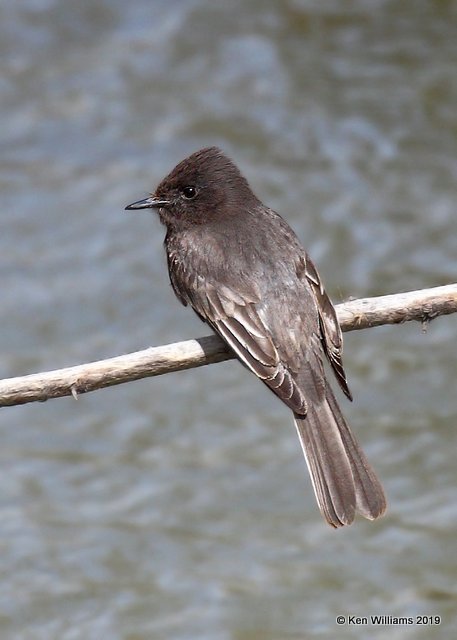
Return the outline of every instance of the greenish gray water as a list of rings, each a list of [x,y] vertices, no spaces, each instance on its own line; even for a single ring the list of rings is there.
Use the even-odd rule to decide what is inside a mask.
[[[176,302],[169,288],[162,248],[163,230],[151,216],[126,215],[123,205],[143,196],[183,156],[207,144],[218,144],[236,160],[260,197],[289,220],[315,259],[334,299],[382,294],[457,281],[457,8],[454,2],[308,1],[211,3],[207,0],[155,2],[25,0],[0,3],[1,101],[0,376],[7,377],[84,362],[209,333],[202,324]],[[235,362],[129,384],[83,397],[0,411],[0,637],[27,640],[157,639],[266,640],[306,638],[454,638],[457,623],[456,372],[456,317],[434,321],[424,336],[417,325],[376,329],[346,336],[346,365],[356,402],[343,408],[385,484],[390,506],[385,519],[375,523],[359,522],[345,531],[330,531],[317,511],[289,412]],[[336,615],[439,615],[441,626],[336,626]]]

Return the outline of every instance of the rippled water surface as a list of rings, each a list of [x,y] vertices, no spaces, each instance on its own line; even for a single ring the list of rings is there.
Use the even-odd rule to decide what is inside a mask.
[[[162,247],[163,230],[152,215],[126,215],[124,204],[143,197],[183,156],[207,144],[218,144],[237,161],[258,195],[290,221],[314,258],[335,300],[428,287],[457,281],[457,6],[455,2],[356,0],[211,3],[207,0],[110,1],[4,0],[0,4],[1,199],[0,238],[0,376],[8,377],[85,362],[209,333],[207,329],[174,299],[168,283]],[[134,383],[80,397],[0,410],[0,638],[27,640],[157,639],[272,640],[307,638],[454,638],[457,618],[456,316],[433,321],[424,335],[416,324],[354,332],[346,338],[346,365],[356,401],[344,410],[383,480],[390,501],[387,516],[377,523],[359,522],[344,531],[331,531],[318,514],[289,412],[235,361]],[[336,615],[438,615],[440,627],[336,625]]]

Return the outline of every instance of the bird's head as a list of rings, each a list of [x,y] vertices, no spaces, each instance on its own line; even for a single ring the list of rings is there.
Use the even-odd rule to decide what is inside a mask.
[[[150,197],[127,205],[126,210],[156,209],[162,222],[168,227],[176,229],[205,224],[234,215],[238,215],[258,203],[247,182],[233,162],[223,154],[221,150],[215,147],[210,147],[198,151],[179,163],[161,183]]]

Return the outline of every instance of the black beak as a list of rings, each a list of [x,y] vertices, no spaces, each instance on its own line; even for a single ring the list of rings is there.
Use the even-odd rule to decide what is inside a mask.
[[[137,210],[151,208],[158,208],[163,207],[171,203],[166,200],[162,200],[151,196],[147,198],[133,203],[125,207],[125,210]]]

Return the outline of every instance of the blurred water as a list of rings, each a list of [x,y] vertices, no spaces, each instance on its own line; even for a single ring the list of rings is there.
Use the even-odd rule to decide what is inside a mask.
[[[122,1],[3,0],[0,4],[1,193],[0,270],[0,376],[7,377],[79,363],[208,333],[204,326],[175,301],[168,284],[162,249],[163,229],[149,215],[127,216],[122,207],[147,193],[181,157],[207,144],[218,144],[236,160],[260,197],[288,218],[315,259],[334,298],[380,294],[455,282],[457,267],[457,7],[454,2],[358,0],[343,3],[291,0],[280,2]],[[457,593],[455,423],[456,320],[450,317],[436,320],[424,336],[416,324],[353,333],[346,338],[346,364],[356,401],[344,409],[386,486],[389,512],[380,523],[359,522],[345,531],[329,531],[316,509],[289,413],[235,362],[143,381],[81,397],[0,411],[0,627],[2,639],[257,639],[455,637]],[[440,627],[337,627],[336,615],[441,615]]]

